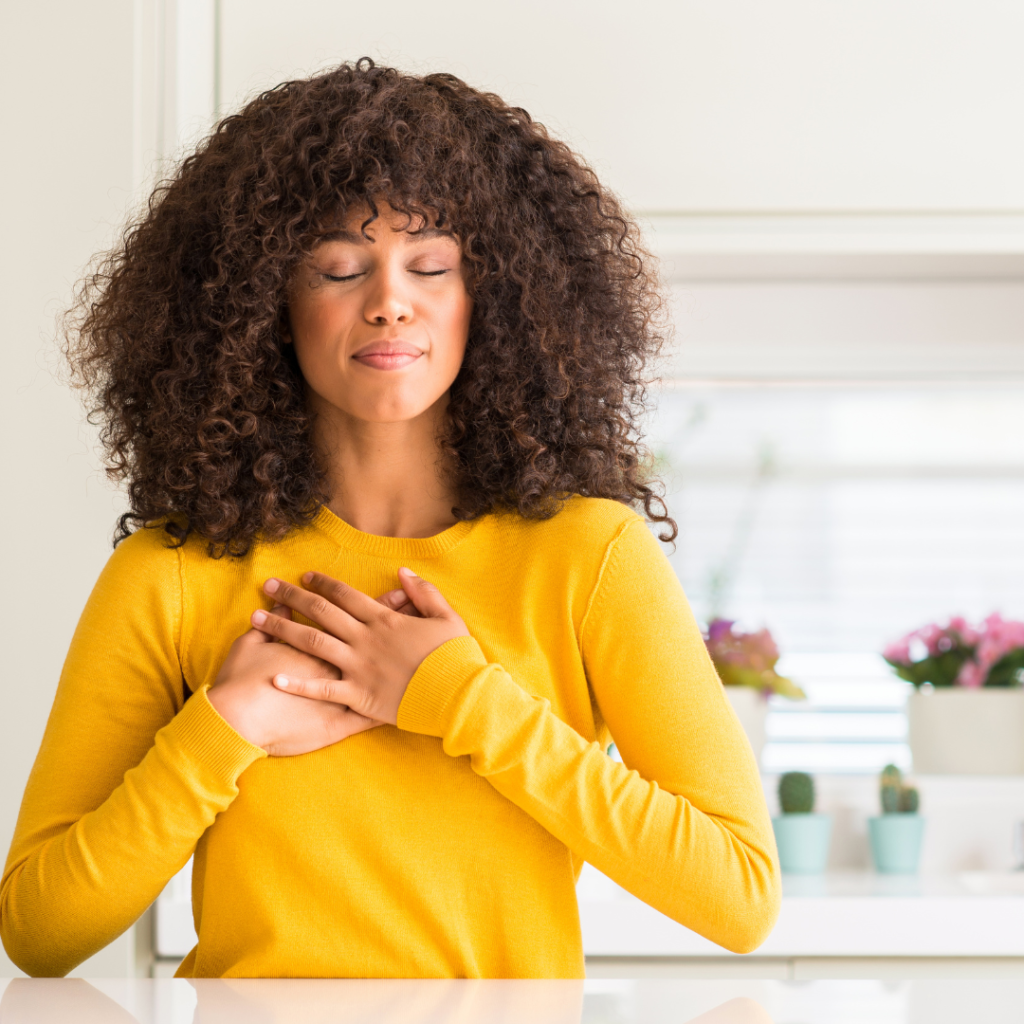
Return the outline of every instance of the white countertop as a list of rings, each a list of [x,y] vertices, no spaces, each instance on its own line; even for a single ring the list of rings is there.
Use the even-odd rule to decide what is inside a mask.
[[[827,874],[820,876],[784,876],[782,909],[776,928],[754,955],[762,957],[926,957],[930,956],[995,957],[1024,956],[1024,873],[970,873],[912,876],[886,875],[864,872]],[[589,956],[650,956],[729,957],[730,953],[657,912],[587,865],[581,876],[578,892],[585,955]]]
[[[1024,957],[1024,873],[983,872],[890,877],[866,871],[809,876],[784,876],[782,909],[777,927],[753,956],[762,957],[958,957]],[[614,957],[647,956],[726,957],[734,955],[642,903],[592,867],[585,865],[577,888],[585,956]],[[183,873],[159,902],[156,921],[157,950],[161,956],[184,956],[195,943],[189,882]]]
[[[584,1024],[856,1024],[964,1024],[980,1020],[988,1024],[1017,1024],[1024,1014],[1024,979],[978,979],[893,981],[861,980],[787,982],[774,980],[445,981],[279,980],[135,980],[17,979],[0,983],[0,1019],[6,1024],[284,1024]]]

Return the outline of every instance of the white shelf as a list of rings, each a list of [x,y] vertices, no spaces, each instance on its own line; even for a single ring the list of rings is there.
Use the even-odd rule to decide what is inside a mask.
[[[902,214],[898,213],[709,213],[639,215],[647,243],[661,259],[666,279],[762,278],[1019,278],[1024,276],[1024,212],[1012,211],[1001,213]]]

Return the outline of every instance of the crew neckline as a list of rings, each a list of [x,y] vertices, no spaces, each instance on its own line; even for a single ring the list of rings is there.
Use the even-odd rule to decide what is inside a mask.
[[[321,506],[313,520],[313,525],[328,535],[348,550],[398,559],[435,557],[450,551],[472,532],[479,520],[460,521],[433,536],[417,538],[401,538],[369,534],[355,528],[335,514],[326,504]]]

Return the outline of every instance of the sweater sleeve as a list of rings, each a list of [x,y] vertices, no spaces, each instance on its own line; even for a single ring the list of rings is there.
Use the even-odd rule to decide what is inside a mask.
[[[243,739],[216,713],[202,688],[182,707],[182,671],[179,658],[183,613],[180,552],[165,546],[159,530],[144,530],[123,541],[104,568],[75,630],[37,758],[28,781],[0,889],[0,931],[7,954],[26,974],[61,977],[132,925],[187,860],[204,831],[237,795],[237,777],[264,752]]]
[[[778,917],[781,886],[773,833],[753,753],[719,681],[678,580],[645,524],[632,519],[612,541],[580,631],[581,652],[592,692],[624,761],[619,764],[554,714],[547,701],[527,694],[499,664],[489,664],[475,640],[466,636],[445,643],[424,661],[411,681],[399,711],[398,727],[440,737],[449,756],[468,755],[473,769],[573,851],[652,907],[730,950],[749,953],[765,939]]]

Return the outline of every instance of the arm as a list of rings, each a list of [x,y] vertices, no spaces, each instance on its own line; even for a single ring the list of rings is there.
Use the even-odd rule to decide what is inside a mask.
[[[179,655],[183,613],[179,552],[166,548],[159,530],[145,530],[123,542],[108,562],[89,599],[71,644],[41,746],[28,782],[0,890],[0,932],[10,958],[30,975],[63,975],[125,930],[146,908],[187,860],[203,832],[238,793],[236,779],[263,751],[243,740],[214,710],[202,689],[182,708],[182,672]]]
[[[435,586],[400,568],[402,585],[421,617],[405,617],[341,582],[311,571],[302,578],[309,591],[277,579],[267,580],[266,593],[320,625],[319,629],[256,612],[252,620],[259,629],[340,668],[341,680],[275,676],[274,684],[295,694],[341,704],[402,729],[440,738],[450,757],[468,756],[473,769],[567,846],[650,905],[731,950],[745,953],[760,945],[779,914],[780,884],[773,834],[752,751],[728,703],[676,577],[642,520],[634,517],[611,542],[578,635],[583,661],[597,703],[626,762],[615,762],[551,711],[549,703],[525,692],[500,665],[492,664]]]
[[[773,835],[753,754],[723,692],[678,581],[645,524],[635,519],[613,540],[581,630],[581,651],[593,693],[625,763],[620,765],[558,718],[544,701],[528,695],[499,665],[488,663],[472,637],[451,639],[423,661],[410,683],[398,711],[398,727],[440,737],[449,756],[469,755],[473,769],[575,852],[651,906],[734,952],[749,952],[765,939],[777,917],[781,889]]]

